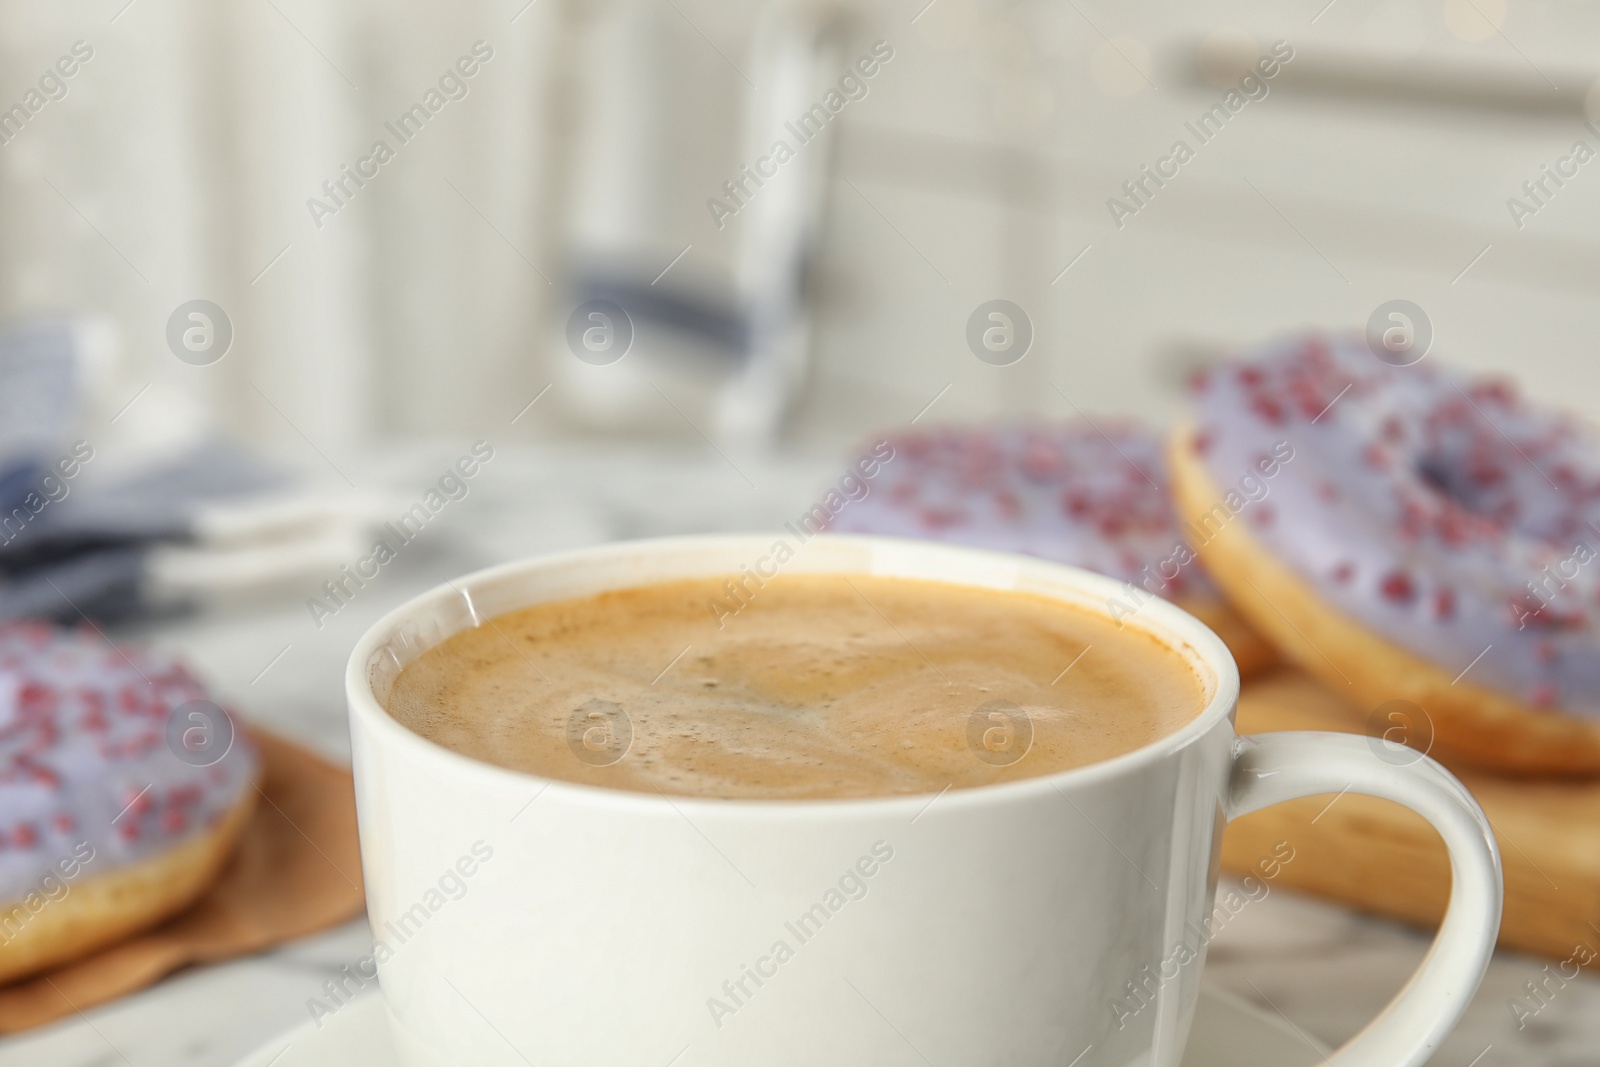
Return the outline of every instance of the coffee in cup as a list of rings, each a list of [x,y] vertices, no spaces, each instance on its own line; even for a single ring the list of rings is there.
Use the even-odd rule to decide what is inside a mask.
[[[461,632],[422,654],[399,674],[386,706],[408,728],[464,755],[537,776],[642,792],[735,799],[857,798],[969,788],[1086,766],[1139,748],[1189,722],[1206,704],[1202,682],[1186,657],[1140,628],[1119,627],[1105,615],[1033,594],[893,577],[799,574],[779,576],[752,590],[737,616],[715,611],[733,580],[716,577],[663,582],[534,605]]]

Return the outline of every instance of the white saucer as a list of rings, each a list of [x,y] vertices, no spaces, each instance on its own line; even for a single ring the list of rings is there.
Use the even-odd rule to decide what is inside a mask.
[[[1307,1067],[1324,1062],[1327,1050],[1319,1044],[1314,1049],[1306,1038],[1277,1015],[1270,1015],[1225,990],[1203,989],[1182,1067]],[[358,1063],[372,1067],[384,1067],[396,1063],[380,995],[369,993],[350,1002],[318,1028],[311,1021],[275,1039],[240,1061],[235,1067],[338,1067]]]

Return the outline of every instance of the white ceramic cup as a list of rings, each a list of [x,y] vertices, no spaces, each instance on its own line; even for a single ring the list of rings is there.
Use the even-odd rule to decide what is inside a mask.
[[[1221,832],[1227,819],[1298,796],[1355,792],[1393,799],[1426,817],[1449,845],[1453,882],[1447,916],[1421,968],[1384,1012],[1328,1061],[1332,1067],[1403,1067],[1423,1063],[1458,1019],[1478,985],[1496,940],[1501,906],[1500,862],[1489,824],[1461,784],[1432,760],[1384,760],[1367,737],[1328,733],[1234,734],[1238,671],[1220,639],[1177,607],[1154,601],[1130,621],[1187,655],[1205,681],[1206,705],[1187,726],[1140,749],[1095,765],[1008,783],[923,796],[817,801],[723,801],[614,791],[543,779],[465,758],[399,726],[381,707],[400,668],[445,637],[527,605],[669,579],[773,570],[771,537],[702,537],[616,544],[509,564],[445,584],[387,615],[356,645],[347,674],[361,847],[381,988],[404,1063],[594,1067],[1037,1065],[1176,1067],[1186,1039],[1211,931]],[[885,538],[819,536],[782,567],[787,572],[864,573],[1030,592],[1100,612],[1121,587],[1103,576],[1017,556]]]

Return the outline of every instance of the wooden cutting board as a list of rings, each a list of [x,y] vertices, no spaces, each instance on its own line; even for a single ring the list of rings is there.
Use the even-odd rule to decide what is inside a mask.
[[[1223,842],[1223,866],[1231,872],[1261,876],[1263,862],[1282,841],[1294,849],[1293,860],[1278,866],[1272,885],[1292,887],[1433,929],[1443,915],[1451,881],[1443,842],[1423,819],[1391,802],[1348,794],[1300,799],[1245,816],[1228,827]],[[1565,960],[1579,944],[1600,948],[1600,780],[1578,783],[1505,778],[1452,766],[1485,811],[1500,843],[1505,877],[1505,905],[1500,944]],[[1241,699],[1237,729],[1246,734],[1286,730],[1364,731],[1367,714],[1301,673],[1285,669],[1246,685]]]

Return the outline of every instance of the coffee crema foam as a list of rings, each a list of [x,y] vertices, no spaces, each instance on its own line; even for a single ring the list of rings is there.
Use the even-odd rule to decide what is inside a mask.
[[[1185,656],[1137,628],[1120,629],[1104,615],[1031,594],[865,575],[784,574],[765,583],[741,613],[718,627],[706,604],[725,594],[723,577],[673,581],[531,606],[452,636],[402,669],[386,703],[392,717],[415,732],[468,757],[547,778],[641,792],[732,799],[821,799],[932,793],[1042,775],[1106,760],[1176,731],[1204,708],[1206,690]]]

